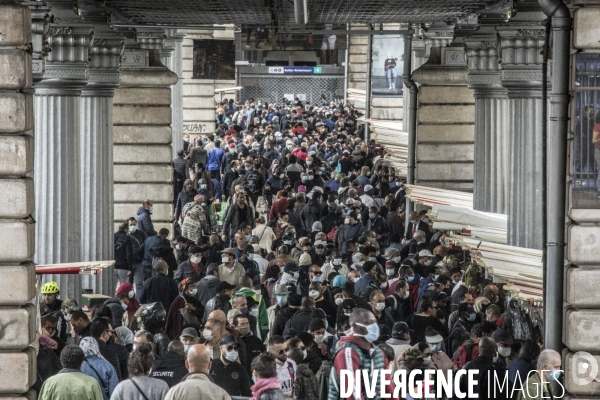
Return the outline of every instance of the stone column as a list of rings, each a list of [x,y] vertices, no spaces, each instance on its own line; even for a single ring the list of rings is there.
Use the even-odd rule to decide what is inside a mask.
[[[35,239],[34,220],[31,216],[34,210],[34,182],[25,175],[33,171],[33,131],[32,59],[26,47],[31,41],[32,20],[29,8],[17,2],[0,2],[0,233],[2,247],[0,254],[0,316],[2,323],[2,334],[0,338],[0,396],[17,400],[36,399],[36,392],[28,390],[36,382],[36,351],[28,345],[36,339],[36,307],[28,302],[35,297],[35,266],[28,260],[34,255]]]
[[[416,184],[445,189],[471,191],[473,187],[473,143],[474,101],[472,92],[467,88],[467,68],[464,58],[464,50],[462,46],[443,47],[432,47],[429,61],[413,72],[413,80],[419,84],[417,123],[417,153]]]
[[[92,26],[74,25],[72,26],[51,26],[48,33],[48,41],[51,51],[47,58],[43,79],[35,85],[35,135],[37,143],[35,147],[35,160],[38,167],[35,176],[37,253],[35,259],[37,263],[59,263],[81,261],[81,203],[82,195],[80,157],[80,103],[81,89],[86,85],[89,78],[88,63],[88,55],[92,37]]]
[[[475,210],[505,214],[507,213],[509,188],[509,157],[511,150],[509,146],[507,90],[500,84],[500,68],[498,52],[498,42],[495,31],[491,32],[477,35],[464,40],[467,51],[468,65],[468,86],[473,91],[475,100],[474,167],[473,198]]]
[[[171,229],[172,204],[173,194],[172,182],[171,117],[171,86],[177,83],[177,75],[161,64],[158,50],[133,50],[126,50],[122,58],[121,85],[115,92],[113,109],[114,113],[114,217],[115,227],[130,217],[137,217],[137,210],[146,198],[154,200],[154,211],[152,217],[155,230],[162,228]]]
[[[545,36],[544,27],[539,23],[526,23],[497,28],[501,38],[501,56],[502,60],[501,83],[508,91],[508,130],[510,134],[508,147],[511,149],[510,160],[508,167],[508,245],[539,249],[543,248],[543,209],[544,205],[543,180],[543,150],[542,143],[543,126],[542,109],[543,105],[542,92],[542,52]],[[540,12],[540,21],[546,18]],[[528,13],[529,18],[536,13]]]
[[[174,159],[177,155],[177,152],[182,149],[183,143],[183,40],[186,35],[186,30],[171,30],[165,44],[161,58],[163,64],[178,76],[178,82],[171,87],[171,91],[172,99],[171,103],[172,115],[172,154]],[[169,54],[165,53],[165,48],[169,49]]]

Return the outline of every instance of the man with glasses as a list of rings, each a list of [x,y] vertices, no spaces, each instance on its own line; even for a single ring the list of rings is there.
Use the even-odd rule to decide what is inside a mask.
[[[225,390],[230,396],[244,396],[248,397],[252,395],[250,379],[246,370],[239,362],[239,351],[240,349],[237,338],[229,333],[221,338],[220,343],[220,350],[221,356],[217,359],[213,359],[210,375],[214,382],[216,384]]]
[[[310,283],[316,282],[320,283],[323,281],[321,267],[315,264],[314,264],[309,267],[308,272],[308,280],[304,280],[298,284],[297,291],[298,294],[304,297],[309,295],[309,287]]]
[[[102,318],[98,318],[92,321],[90,325],[90,334],[97,341],[100,353],[106,360],[112,364],[116,371],[119,381],[123,381],[123,373],[118,355],[114,351],[114,349],[108,347],[107,343],[114,333],[110,324],[107,318],[103,317]],[[127,374],[127,361],[125,361],[125,374]]]
[[[285,397],[293,397],[294,393],[294,384],[297,367],[295,361],[287,359],[286,348],[286,344],[283,337],[276,335],[269,340],[267,350],[276,358],[277,374],[277,378],[281,384],[281,389]]]

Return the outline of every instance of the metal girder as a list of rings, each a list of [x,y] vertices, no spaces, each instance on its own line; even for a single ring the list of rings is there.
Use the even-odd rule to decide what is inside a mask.
[[[347,35],[351,36],[356,35],[364,36],[373,35],[395,35],[395,36],[415,33],[411,30],[293,30],[285,31],[279,30],[278,32],[282,34],[301,34],[324,35]]]

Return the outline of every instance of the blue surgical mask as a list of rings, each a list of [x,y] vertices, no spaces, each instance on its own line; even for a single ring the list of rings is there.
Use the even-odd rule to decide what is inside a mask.
[[[149,209],[149,212],[152,213],[153,211],[153,207],[152,205]]]
[[[321,277],[319,276],[313,276],[312,281],[313,282],[321,282]]]
[[[207,184],[201,184],[200,187],[202,189],[206,189],[207,188]]]
[[[276,303],[279,304],[283,304],[287,303],[287,296],[283,295],[279,296],[276,296]]]
[[[415,275],[406,277],[406,281],[409,283],[412,283],[413,282],[415,277],[413,276]]]
[[[201,203],[201,207],[206,207],[206,203]]]
[[[254,256],[254,254],[252,253],[250,254],[248,254],[248,258],[251,262],[253,260]]]
[[[441,349],[441,343],[438,343],[434,344],[430,344],[430,348],[432,352],[436,353],[440,351]]]
[[[188,344],[184,345],[184,352],[187,354],[190,349],[191,349],[192,345]]]
[[[560,370],[551,370],[547,375],[549,382],[556,381],[562,376],[562,371]]]
[[[393,276],[395,274],[395,270],[393,269],[386,269],[386,275],[391,276]]]
[[[476,315],[477,317],[476,313],[472,313],[467,316],[467,321],[472,322],[476,320]]]
[[[376,257],[369,257],[368,261],[376,262],[376,260],[377,262]]]
[[[369,213],[369,217],[370,219],[374,219],[376,215],[373,213]]]
[[[366,335],[358,334],[354,333],[354,336],[360,336],[364,337],[364,339],[370,343],[372,343],[378,339],[380,335],[380,329],[378,324],[374,323],[369,325],[365,325],[360,323],[355,323],[358,325],[363,327],[367,329],[367,333]]]
[[[123,310],[126,310],[128,306],[128,304],[122,303],[121,302],[121,306]]]
[[[417,223],[417,222],[418,221],[414,220],[409,221],[414,225]]]

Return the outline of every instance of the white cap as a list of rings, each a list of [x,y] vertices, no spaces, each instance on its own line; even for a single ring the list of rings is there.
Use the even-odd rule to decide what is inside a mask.
[[[278,131],[273,135],[278,136],[282,136],[282,133]]]
[[[367,185],[364,187],[364,191],[367,192],[371,190],[373,190],[373,186],[371,185]]]
[[[421,250],[418,255],[420,256],[418,257],[433,257],[433,255],[429,250],[425,249],[426,250]]]

